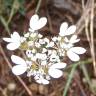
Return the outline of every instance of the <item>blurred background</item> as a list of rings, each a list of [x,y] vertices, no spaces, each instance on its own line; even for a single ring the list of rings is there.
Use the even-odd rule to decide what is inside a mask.
[[[96,96],[96,57],[95,59],[96,49],[96,0],[0,0],[0,96]],[[10,57],[13,53],[13,52],[6,49],[6,43],[1,39],[4,37],[9,37],[12,32],[13,34],[13,31],[17,31],[18,33],[22,35],[28,31],[29,25],[29,21],[32,15],[36,13],[40,16],[44,16],[48,18],[48,21],[47,26],[38,31],[44,36],[53,36],[58,34],[59,30],[60,24],[65,21],[69,23],[69,25],[75,24],[77,27],[76,33],[81,40],[78,45],[84,47],[87,51],[83,56],[82,54],[81,59],[80,61],[75,63],[67,60],[66,61],[68,65],[66,69],[64,70],[64,74],[61,78],[57,79],[52,79],[49,85],[41,85],[36,83],[33,78],[30,78],[26,77],[26,73],[20,76],[16,76],[12,74],[11,69],[11,68],[14,64],[11,62]],[[22,54],[23,54],[20,50],[16,50],[14,53],[18,55],[23,56]]]

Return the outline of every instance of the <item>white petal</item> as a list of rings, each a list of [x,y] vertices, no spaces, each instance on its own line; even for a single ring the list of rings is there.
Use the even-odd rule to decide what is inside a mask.
[[[54,42],[50,42],[46,47],[53,47],[54,46]]]
[[[73,61],[79,61],[80,57],[75,53],[69,50],[68,52],[67,50],[67,56]]]
[[[80,54],[82,54],[86,52],[86,50],[84,48],[80,47],[72,47],[70,50],[75,53]]]
[[[36,56],[36,58],[43,60],[46,60],[47,57],[46,54],[37,53]]]
[[[71,39],[69,40],[72,41],[73,41],[77,39],[77,35],[72,35]]]
[[[57,37],[53,37],[52,39],[55,43],[57,41]]]
[[[27,69],[27,67],[22,65],[17,65],[12,68],[12,72],[16,75],[20,75],[24,73]]]
[[[32,28],[29,28],[29,32],[33,32],[33,34],[35,30],[32,29]]]
[[[49,43],[49,39],[48,38],[44,38],[44,41],[48,43]]]
[[[15,55],[12,55],[11,58],[12,62],[20,65],[24,65],[25,67],[26,63],[22,58]]]
[[[62,71],[57,69],[51,68],[50,68],[48,72],[50,76],[52,76],[54,78],[58,78],[62,76],[63,75]]]
[[[76,30],[76,27],[77,26],[73,25],[71,26],[66,30],[65,35],[69,35],[73,34]]]
[[[20,42],[22,43],[27,40],[26,39],[25,37],[21,37],[19,41]],[[16,41],[16,43],[17,43],[17,42]]]
[[[42,60],[41,65],[47,65],[47,61],[43,61]]]
[[[23,35],[25,36],[23,37],[27,37],[28,38],[30,34],[31,33],[27,33]]]
[[[41,84],[42,83],[40,79],[36,80],[37,83]]]
[[[62,63],[64,62],[60,63],[57,63],[52,65],[51,68],[54,68],[61,69],[66,67],[66,63]]]
[[[77,39],[77,35],[73,35],[70,40],[70,43],[75,43],[80,41],[80,39]]]
[[[64,39],[65,42],[69,42],[68,38],[66,36]]]
[[[65,36],[65,33],[68,27],[68,26],[67,22],[65,22],[61,24],[60,29],[59,35],[61,36]]]
[[[42,82],[42,84],[49,84],[49,81],[45,79],[43,79]]]
[[[43,48],[42,50],[42,54],[43,53],[47,52],[47,49]]]
[[[36,30],[38,25],[37,25],[39,18],[40,17],[36,14],[32,16],[30,20],[30,27],[32,30]]]
[[[39,79],[35,81],[38,83],[41,84],[49,84],[49,81],[45,79]]]
[[[3,38],[4,41],[8,42],[12,42],[12,39],[10,38]]]
[[[35,76],[34,79],[35,79],[37,83],[42,84],[49,84],[49,81],[45,79],[44,78],[41,74],[39,77],[39,74]]]
[[[37,30],[45,26],[47,22],[47,18],[45,17],[44,17],[40,18],[40,20],[38,22],[38,26],[37,24],[38,29]]]
[[[15,50],[15,49],[19,48],[20,44],[21,43],[10,43],[8,44],[7,45],[7,49],[11,50]]]
[[[12,40],[14,41],[12,42],[16,42],[20,41],[20,36],[17,32],[13,32],[13,35],[11,35]]]
[[[42,38],[43,36],[44,35],[38,34],[38,38]]]

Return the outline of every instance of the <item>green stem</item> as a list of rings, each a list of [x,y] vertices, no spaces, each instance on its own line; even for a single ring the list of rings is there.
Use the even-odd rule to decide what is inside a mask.
[[[68,96],[66,95],[70,86],[74,73],[78,65],[83,64],[81,63],[86,64],[93,61],[89,59],[88,60],[79,62],[74,64],[71,65],[73,65],[70,73],[68,77],[67,84],[66,82],[65,88],[63,92],[63,96]]]
[[[8,26],[10,22],[11,21],[13,16],[15,12],[14,12],[16,8],[15,9],[17,2],[17,0],[14,0],[11,11],[9,18],[7,22]]]
[[[5,28],[5,29],[8,33],[10,36],[10,30],[6,21],[3,16],[0,16],[0,20]]]
[[[37,14],[39,10],[42,0],[39,0],[37,5],[36,8],[35,13]]]
[[[87,81],[87,82],[89,85],[92,92],[94,91],[92,86],[90,76],[89,78],[88,72],[85,66],[86,65],[81,65],[82,70]]]

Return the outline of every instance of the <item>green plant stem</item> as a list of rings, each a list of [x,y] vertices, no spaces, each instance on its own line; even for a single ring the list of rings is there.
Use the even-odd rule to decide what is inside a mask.
[[[66,82],[65,88],[63,94],[63,96],[68,96],[66,95],[70,85],[72,79],[77,66],[77,64],[74,64],[70,73],[68,77],[67,84]]]
[[[93,61],[89,59],[88,60],[79,62],[78,63],[74,63],[72,67],[71,71],[68,77],[67,84],[66,82],[65,88],[63,92],[63,96],[68,96],[66,95],[70,86],[74,73],[78,65],[83,64],[81,63],[86,64]]]
[[[36,8],[35,13],[37,14],[39,10],[42,0],[39,0],[37,5]]]
[[[79,66],[80,65],[84,65],[90,63],[92,63],[92,58],[88,58],[90,59],[87,59],[88,63],[75,63],[68,66],[67,66],[65,70],[69,69],[73,67],[75,65]],[[82,62],[82,61],[81,60],[81,62]]]
[[[9,24],[14,14],[15,6],[14,8],[16,0],[14,0],[12,8],[10,14],[9,18],[7,22],[7,24]]]
[[[0,16],[0,20],[5,28],[5,29],[8,33],[10,36],[10,30],[6,21],[4,17],[2,16]]]
[[[90,76],[89,78],[88,72],[84,64],[82,64],[81,67],[84,75],[86,79],[88,84],[89,84],[89,87],[92,92],[94,92],[94,90],[92,86]]]

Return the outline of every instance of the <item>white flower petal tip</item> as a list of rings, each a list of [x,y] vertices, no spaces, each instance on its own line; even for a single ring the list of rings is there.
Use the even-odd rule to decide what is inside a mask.
[[[30,25],[29,23],[30,26],[29,31],[32,31],[33,32],[45,26],[47,22],[47,18],[45,17],[41,17],[39,20],[39,16],[36,14],[32,16],[30,20]]]
[[[71,51],[69,51],[67,52],[67,56],[68,56],[70,60],[75,61],[75,62],[80,60],[79,54],[78,56],[76,53],[75,53]]]
[[[12,72],[16,75],[20,75],[24,73],[25,71],[26,73],[27,67],[25,66],[21,65],[17,65],[12,68]]]
[[[26,65],[26,63],[22,58],[15,55],[12,55],[11,58],[12,62],[16,64],[22,65]]]
[[[58,78],[62,76],[63,74],[63,72],[61,70],[57,69],[50,68],[48,72],[50,76],[54,78]]]
[[[46,84],[44,85],[49,84],[49,81],[46,79],[41,75],[39,76],[37,75],[33,78],[35,79],[37,83],[42,84]]]
[[[67,56],[73,61],[79,61],[80,59],[79,54],[82,54],[86,52],[86,50],[84,48],[80,47],[73,47],[70,49],[69,50],[67,53]]]
[[[46,85],[49,84],[49,81],[45,79],[41,79],[43,80],[36,80],[37,83]]]
[[[20,75],[24,73],[27,69],[27,66],[25,61],[21,58],[15,55],[12,55],[11,58],[12,62],[16,64],[19,64],[14,66],[13,65],[12,72],[16,75]]]
[[[11,38],[4,38],[2,39],[10,44],[7,45],[7,49],[11,50],[15,50],[15,49],[19,48],[19,47],[21,43],[21,39],[20,35],[16,32],[13,32],[13,34],[11,34]]]
[[[77,39],[77,35],[73,35],[70,39],[70,41],[68,42],[72,43],[76,43],[80,41],[80,39]]]
[[[3,40],[7,42],[11,42],[12,40],[9,38],[3,38]]]
[[[65,63],[55,63],[57,64],[53,64],[50,68],[48,72],[50,76],[54,78],[58,78],[62,76],[63,74],[63,72],[59,69],[61,69],[65,68],[67,64]]]
[[[70,35],[74,33],[76,31],[76,27],[77,26],[73,25],[68,28],[68,24],[65,22],[61,24],[60,29],[59,35],[62,36]]]
[[[66,22],[65,22],[61,24],[60,29],[59,35],[62,36],[66,35],[65,34],[65,30],[66,31],[68,27],[68,23]]]
[[[86,51],[87,50],[81,47],[72,47],[70,50],[75,53],[78,54],[84,54]]]
[[[76,26],[74,25],[71,26],[67,29],[65,34],[68,35],[69,35],[73,34],[76,30]]]
[[[60,69],[65,68],[67,64],[65,63],[57,63],[53,65],[52,64],[51,68],[55,68]]]
[[[7,45],[7,49],[10,50],[16,50],[18,47],[19,49],[20,43],[10,43],[8,44]]]

